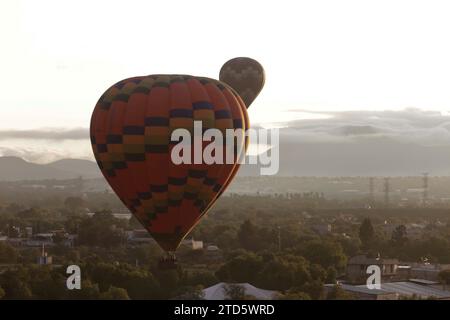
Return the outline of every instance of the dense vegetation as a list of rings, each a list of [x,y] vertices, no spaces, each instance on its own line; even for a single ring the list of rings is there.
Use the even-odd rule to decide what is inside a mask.
[[[348,299],[353,298],[338,288],[325,295],[322,284],[335,282],[337,278],[343,275],[348,258],[359,253],[380,254],[385,257],[393,257],[406,261],[419,261],[425,257],[431,261],[450,264],[450,239],[449,212],[445,209],[420,208],[412,209],[364,209],[357,205],[339,209],[329,209],[330,203],[335,202],[344,207],[339,201],[326,199],[322,194],[314,193],[267,196],[230,196],[222,198],[214,209],[189,236],[220,247],[220,254],[213,257],[205,250],[194,251],[182,247],[178,255],[179,265],[177,270],[160,270],[157,265],[162,252],[156,244],[129,245],[124,232],[140,227],[135,219],[126,220],[113,218],[110,209],[119,207],[116,197],[106,193],[92,193],[83,197],[55,195],[26,205],[4,202],[0,210],[0,233],[12,237],[21,237],[19,230],[32,226],[35,233],[59,229],[78,236],[75,247],[64,246],[63,239],[54,238],[55,246],[46,249],[53,258],[53,266],[42,266],[35,264],[40,252],[40,248],[16,247],[0,241],[0,297],[7,299],[144,299],[201,298],[201,289],[222,281],[232,283],[247,282],[261,288],[279,291],[282,299]],[[66,265],[78,264],[82,271],[82,290],[66,290]],[[405,224],[427,222],[421,239],[410,239]],[[313,230],[319,224],[332,224],[332,231],[321,234]],[[230,297],[240,297],[239,289],[230,287]],[[388,234],[383,230],[387,222],[395,228]],[[86,208],[97,212],[92,217],[86,214]]]

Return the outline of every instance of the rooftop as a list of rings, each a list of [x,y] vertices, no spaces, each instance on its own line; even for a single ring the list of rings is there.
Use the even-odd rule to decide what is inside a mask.
[[[360,293],[371,295],[379,295],[390,294],[393,293],[382,289],[370,289],[365,286],[367,285],[357,286],[345,284],[339,284],[339,285],[343,290],[351,292]],[[325,287],[331,288],[335,286],[337,284],[325,284]]]
[[[450,291],[446,291],[427,285],[420,284],[409,281],[401,282],[381,283],[381,290],[396,293],[400,295],[406,296],[410,296],[415,295],[422,298],[430,298],[432,297],[440,299],[446,299],[450,298]],[[365,285],[360,285],[356,287],[367,288]]]
[[[436,285],[440,283],[436,281],[427,280],[423,279],[409,279],[409,281],[415,283],[425,285]]]
[[[245,294],[254,297],[259,300],[269,300],[273,299],[277,292],[276,291],[266,290],[254,287],[248,283],[236,283],[230,285],[237,285],[243,287],[245,291]],[[226,293],[226,286],[230,284],[221,282],[213,286],[207,288],[203,290],[205,300],[224,300],[227,298]]]

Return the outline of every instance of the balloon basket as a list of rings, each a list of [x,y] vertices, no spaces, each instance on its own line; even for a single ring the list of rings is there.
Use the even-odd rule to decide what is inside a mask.
[[[170,270],[177,269],[177,260],[175,255],[170,253],[166,256],[164,256],[160,258],[158,266],[160,270]]]

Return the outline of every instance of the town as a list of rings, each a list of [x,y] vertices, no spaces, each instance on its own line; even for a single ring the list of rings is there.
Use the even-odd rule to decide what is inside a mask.
[[[450,299],[450,209],[434,195],[435,187],[425,194],[424,189],[405,207],[405,198],[389,194],[388,203],[382,188],[379,194],[370,192],[371,181],[367,184],[368,192],[362,192],[360,197],[351,198],[344,192],[342,198],[331,192],[306,192],[272,193],[259,191],[236,193],[231,191],[244,187],[253,178],[240,178],[246,182],[234,186],[217,204],[204,220],[186,238],[177,251],[178,265],[176,270],[162,270],[158,268],[158,262],[163,253],[153,239],[130,214],[111,191],[91,181],[80,179],[32,182],[1,182],[0,188],[0,295],[5,299],[216,299],[370,299],[374,300],[411,299]],[[82,290],[68,290],[65,285],[67,265],[79,265],[82,271]],[[381,271],[381,289],[367,289],[367,266],[378,265]],[[304,178],[289,178],[291,182],[300,181]],[[425,178],[418,176],[419,183]]]

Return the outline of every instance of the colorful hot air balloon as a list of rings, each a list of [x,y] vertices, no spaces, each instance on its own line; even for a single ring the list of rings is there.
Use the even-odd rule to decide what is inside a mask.
[[[236,90],[245,103],[248,108],[258,95],[264,86],[265,80],[265,73],[261,64],[253,59],[245,57],[237,57],[239,58],[234,58],[226,62],[221,68],[219,76],[219,80],[226,83]]]
[[[213,79],[183,75],[151,75],[123,80],[109,88],[100,98],[93,112],[90,131],[93,150],[98,164],[104,176],[121,200],[150,233],[162,248],[168,252],[175,251],[182,240],[199,221],[216,200],[238,168],[236,162],[231,164],[174,164],[171,158],[171,152],[177,142],[171,142],[172,131],[183,128],[192,132],[195,121],[202,121],[203,128],[215,128],[224,133],[226,129],[248,129],[249,123],[245,104],[239,96],[229,85]],[[236,150],[236,158],[244,151],[246,144]]]

